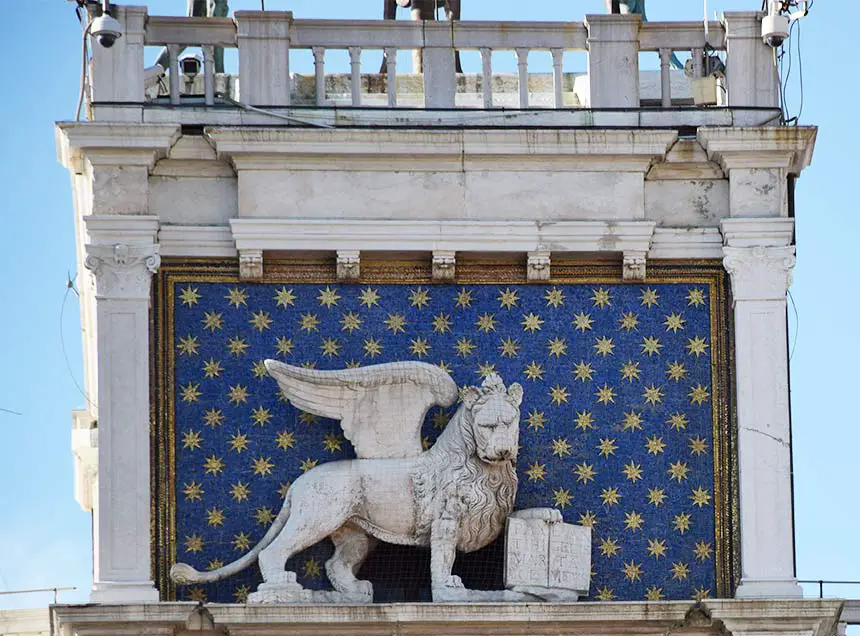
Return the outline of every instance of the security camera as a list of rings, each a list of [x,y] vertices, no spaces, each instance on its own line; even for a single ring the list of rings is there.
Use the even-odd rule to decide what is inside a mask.
[[[93,20],[90,27],[90,34],[98,41],[100,45],[106,48],[111,48],[115,43],[118,38],[122,37],[122,24],[105,11],[101,15]]]
[[[179,67],[182,74],[187,76],[192,81],[200,72],[202,65],[202,60],[196,55],[183,56],[179,61]]]
[[[165,69],[160,64],[156,64],[144,69],[144,88],[149,89],[157,85],[165,75]]]
[[[771,47],[776,48],[781,46],[789,35],[789,17],[778,13],[771,12],[762,19],[762,37],[765,43]]]
[[[810,2],[806,0],[798,0],[790,4],[781,0],[769,0],[767,15],[762,19],[762,37],[765,43],[774,48],[780,47],[789,36],[791,23],[808,15]],[[789,11],[789,7],[794,7],[798,10]]]

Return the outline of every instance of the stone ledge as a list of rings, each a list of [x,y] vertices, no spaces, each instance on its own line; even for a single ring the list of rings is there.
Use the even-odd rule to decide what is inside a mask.
[[[301,635],[373,634],[397,636],[458,634],[529,635],[569,634],[609,636],[613,635],[682,634],[783,634],[787,636],[827,636],[833,633],[843,603],[837,600],[706,600],[698,604],[692,601],[544,604],[390,604],[353,606],[333,605],[252,606],[211,604],[206,606],[218,628],[232,635]],[[193,603],[160,603],[144,605],[59,605],[51,608],[59,636],[124,636],[128,634],[189,634],[185,624],[197,606]]]
[[[170,149],[180,136],[180,124],[138,124],[94,122],[57,122],[55,130],[58,153],[58,161],[64,166],[78,173],[83,171],[79,161],[85,157],[92,162],[102,159],[105,163],[120,165],[139,165],[151,168],[157,160],[166,157]]]
[[[726,173],[733,169],[782,168],[789,170],[791,174],[798,175],[810,165],[817,135],[817,127],[792,127],[728,128],[703,128],[698,131],[697,139],[708,154],[710,160],[720,165]]]
[[[394,164],[402,171],[528,171],[545,171],[551,168],[566,171],[646,172],[654,162],[663,160],[678,136],[677,132],[665,130],[623,130],[617,129],[553,131],[547,130],[398,130],[259,128],[213,128],[205,128],[204,135],[213,144],[220,159],[230,161],[236,169],[263,170],[391,171]]]
[[[238,250],[294,251],[311,250],[420,251],[447,250],[465,252],[530,252],[541,250],[564,252],[602,252],[606,253],[645,252],[649,250],[655,224],[648,221],[558,221],[554,222],[520,221],[473,221],[451,220],[432,221],[316,219],[312,220],[248,218],[230,220],[233,236]]]

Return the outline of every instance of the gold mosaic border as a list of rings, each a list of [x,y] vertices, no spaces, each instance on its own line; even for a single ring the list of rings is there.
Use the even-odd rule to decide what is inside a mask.
[[[151,320],[151,358],[154,371],[151,375],[151,463],[152,561],[153,577],[164,602],[176,599],[175,586],[169,578],[169,569],[176,559],[175,516],[175,431],[173,395],[174,341],[173,309],[175,300],[173,291],[176,283],[211,282],[238,283],[238,259],[177,259],[165,258],[154,284]],[[733,351],[731,309],[727,276],[719,260],[649,261],[647,283],[676,283],[708,285],[711,297],[713,435],[716,595],[723,598],[733,596],[740,572],[739,553],[736,424],[733,395]],[[525,264],[487,260],[458,263],[455,281],[432,281],[430,263],[425,261],[363,261],[359,283],[468,284],[527,284]],[[268,260],[262,283],[336,283],[336,266],[333,259],[322,261]],[[551,280],[539,284],[624,284],[617,262],[553,262]]]

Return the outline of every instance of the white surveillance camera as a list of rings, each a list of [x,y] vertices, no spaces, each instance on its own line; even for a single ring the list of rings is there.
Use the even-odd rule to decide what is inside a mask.
[[[202,60],[196,55],[183,56],[179,61],[179,67],[182,74],[187,76],[192,81],[199,73],[202,67]]]
[[[781,14],[771,12],[762,19],[762,37],[765,43],[774,48],[780,47],[789,36],[789,17]]]
[[[111,48],[115,43],[118,38],[122,37],[122,26],[120,22],[104,11],[101,15],[93,20],[90,27],[90,32],[93,38],[97,40],[102,47]]]
[[[157,85],[165,75],[165,69],[159,63],[144,69],[144,88],[147,90]]]

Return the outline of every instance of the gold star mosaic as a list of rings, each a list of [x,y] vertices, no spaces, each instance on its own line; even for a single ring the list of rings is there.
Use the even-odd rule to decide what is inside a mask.
[[[725,552],[716,508],[724,504],[714,452],[723,444],[715,435],[721,387],[712,358],[723,349],[712,327],[723,305],[713,300],[717,287],[710,278],[695,282],[526,284],[434,284],[244,283],[175,277],[165,288],[168,344],[164,364],[172,365],[171,420],[174,459],[166,499],[174,506],[171,536],[177,558],[202,570],[235,560],[257,543],[276,518],[290,484],[318,464],[353,457],[352,449],[336,422],[301,413],[282,399],[262,363],[267,357],[315,369],[341,369],[402,360],[418,360],[443,367],[461,387],[476,384],[490,372],[523,385],[517,508],[557,507],[568,523],[589,525],[593,532],[593,574],[590,600],[687,599],[720,594],[718,555]],[[177,598],[240,603],[261,580],[255,567],[219,583],[175,590]],[[324,564],[333,548],[326,542],[297,555],[288,565],[306,587],[328,589]],[[431,410],[424,427],[425,445],[433,443],[457,407]]]

